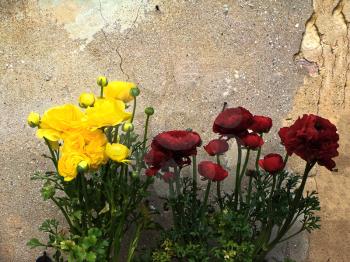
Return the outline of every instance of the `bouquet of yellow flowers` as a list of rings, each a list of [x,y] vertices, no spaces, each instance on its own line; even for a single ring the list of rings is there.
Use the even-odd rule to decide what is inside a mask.
[[[126,230],[134,235],[130,241],[126,260],[131,261],[135,252],[138,242],[142,230],[153,225],[150,219],[151,210],[144,204],[144,200],[148,193],[148,187],[153,181],[152,177],[141,178],[140,174],[145,167],[144,160],[149,120],[154,111],[151,107],[145,108],[146,122],[142,139],[134,131],[133,123],[136,107],[136,98],[140,92],[137,86],[129,82],[109,81],[104,77],[98,77],[97,82],[101,89],[99,98],[91,93],[82,93],[79,98],[79,107],[72,104],[67,104],[50,108],[41,116],[37,113],[31,112],[28,117],[28,124],[32,127],[37,127],[36,136],[44,140],[51,154],[46,157],[52,160],[55,170],[42,173],[36,172],[31,179],[44,181],[41,191],[44,200],[52,200],[58,207],[63,214],[69,227],[69,231],[60,230],[58,221],[54,219],[47,219],[39,229],[44,232],[49,234],[49,241],[45,244],[34,238],[28,242],[28,246],[35,247],[53,248],[54,252],[53,258],[57,261],[118,261],[120,257],[120,249]],[[131,113],[127,111],[130,102],[134,102]]]

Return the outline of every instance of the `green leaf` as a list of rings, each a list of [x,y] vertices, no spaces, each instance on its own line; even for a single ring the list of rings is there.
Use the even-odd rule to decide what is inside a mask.
[[[46,246],[46,245],[42,243],[36,238],[33,238],[29,240],[26,245],[29,246],[31,247],[29,248],[34,248],[42,246]]]
[[[41,190],[41,194],[44,200],[45,201],[49,199],[55,195],[55,189],[54,185],[53,185],[50,183],[45,183],[45,184]]]

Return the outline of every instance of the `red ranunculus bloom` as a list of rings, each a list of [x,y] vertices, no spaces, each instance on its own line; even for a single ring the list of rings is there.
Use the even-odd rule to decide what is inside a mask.
[[[225,179],[228,175],[228,172],[219,165],[210,161],[202,161],[198,166],[198,170],[199,174],[213,181],[221,181]]]
[[[260,133],[268,133],[270,130],[272,126],[272,119],[268,117],[264,116],[257,116],[257,115],[253,117],[253,123],[250,127],[249,130],[250,128],[253,132]]]
[[[197,147],[201,145],[201,138],[196,132],[179,130],[175,130],[173,131],[169,131],[158,134],[153,140],[151,145],[152,149],[150,151],[145,157],[145,162],[149,165],[160,168],[165,166],[166,164],[171,165],[170,161],[173,160],[180,168],[191,163],[190,156],[197,154]]]
[[[212,156],[225,153],[228,150],[229,146],[226,140],[220,139],[213,139],[215,140],[211,140],[204,148],[209,155]]]
[[[175,174],[171,172],[168,172],[164,173],[162,177],[164,181],[168,183],[172,178],[173,180],[174,175]]]
[[[274,174],[279,172],[282,171],[285,165],[283,159],[281,155],[277,154],[269,154],[265,156],[264,159],[259,160],[259,166],[269,173]]]
[[[155,176],[159,170],[159,168],[155,167],[151,167],[147,169],[146,168],[145,174],[150,177]]]
[[[250,133],[241,138],[242,144],[246,147],[250,149],[254,150],[262,146],[264,143],[263,139],[257,134],[255,133]]]
[[[222,135],[233,136],[238,136],[249,128],[253,122],[253,115],[246,109],[242,107],[238,107],[236,108],[230,108],[225,110],[219,114],[216,118],[214,122],[213,128],[213,132],[218,133]]]
[[[335,166],[335,162],[331,159],[339,155],[337,149],[339,146],[338,142],[339,138],[336,126],[334,125],[328,120],[318,116],[310,114],[311,115],[305,115],[301,118],[298,118],[292,126],[281,128],[279,132],[279,135],[289,155],[294,153],[306,161],[311,162],[317,162],[319,165],[324,166],[331,171]]]
[[[150,166],[152,166],[160,168],[171,158],[171,154],[168,152],[155,149],[152,148],[145,156],[144,159],[145,163],[149,165]]]

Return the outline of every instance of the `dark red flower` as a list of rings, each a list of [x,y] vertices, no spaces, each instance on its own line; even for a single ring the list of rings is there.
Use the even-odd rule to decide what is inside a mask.
[[[250,127],[249,130],[250,128],[253,132],[260,133],[268,133],[270,130],[272,126],[272,119],[268,117],[264,116],[257,116],[257,115],[253,117],[253,123]]]
[[[269,173],[274,174],[279,172],[282,171],[285,165],[283,159],[281,155],[277,154],[269,154],[265,156],[264,159],[259,160],[259,166]]]
[[[328,120],[318,116],[310,114],[297,119],[293,125],[289,127],[280,128],[279,135],[287,151],[288,155],[292,155],[294,153],[306,161],[311,162],[316,162],[320,165],[324,166],[331,171],[335,166],[335,162],[331,159],[339,155],[337,149],[339,146],[338,142],[339,138],[336,126],[334,125]]]
[[[174,176],[174,173],[170,172],[165,172],[167,173],[164,173],[162,177],[164,181],[168,183]]]
[[[149,167],[151,168],[147,168],[145,172],[146,175],[150,177],[154,176],[158,173],[159,169],[160,168],[153,167]]]
[[[221,181],[225,179],[228,175],[228,172],[219,165],[210,161],[202,161],[198,166],[198,170],[199,174],[213,181]]]
[[[197,147],[201,145],[201,138],[196,132],[180,130],[175,130],[173,131],[169,131],[161,133],[156,136],[153,141],[155,145],[160,147],[163,149],[171,151],[180,151],[184,152],[191,151],[189,152],[195,151]]]
[[[231,136],[229,135],[237,136],[241,133],[245,131],[250,127],[253,122],[253,115],[246,109],[242,107],[238,107],[236,108],[230,108],[225,110],[219,114],[216,118],[214,122],[213,128],[213,132],[218,133],[222,135],[226,135]]]
[[[246,147],[250,149],[254,150],[262,146],[264,143],[263,139],[257,134],[255,133],[250,133],[241,138],[242,144]]]
[[[152,148],[145,156],[144,159],[145,163],[151,166],[157,167],[159,168],[163,166],[171,157],[171,154],[168,152],[155,149]]]
[[[145,162],[149,165],[160,168],[166,166],[177,165],[181,168],[192,163],[189,157],[197,154],[197,147],[201,145],[201,139],[199,135],[195,132],[189,131],[175,130],[173,131],[169,131],[158,134],[153,140],[151,144],[151,149],[145,157]]]
[[[218,139],[213,139],[215,140],[211,140],[204,148],[208,154],[212,156],[225,153],[228,150],[229,146],[226,140]]]

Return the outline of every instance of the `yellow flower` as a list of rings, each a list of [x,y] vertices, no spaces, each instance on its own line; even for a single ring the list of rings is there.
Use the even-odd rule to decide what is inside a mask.
[[[111,159],[117,162],[123,162],[121,163],[130,162],[130,160],[127,160],[128,156],[130,155],[130,151],[129,148],[122,144],[116,143],[112,143],[114,144],[107,143],[106,148],[106,155]]]
[[[112,81],[113,82],[109,82],[107,86],[105,87],[104,92],[105,97],[110,98],[114,98],[122,101],[125,103],[127,103],[133,100],[133,96],[130,94],[130,90],[136,86],[135,84],[130,82]]]
[[[82,120],[84,115],[77,106],[68,104],[66,105],[54,107],[46,111],[41,119],[40,126],[37,132],[37,136],[40,138],[44,137],[52,141],[56,141],[62,138],[63,134],[70,131],[78,129],[82,127]]]
[[[106,163],[108,159],[105,153],[105,148],[107,141],[107,139],[105,135],[101,130],[98,129],[94,131],[84,132],[83,134],[86,144],[84,152],[89,157],[91,161],[90,166],[93,169],[97,169],[101,164],[105,164]]]
[[[59,160],[58,163],[58,170],[60,175],[64,177],[64,181],[70,181],[74,179],[77,176],[78,172],[77,168],[80,162],[85,161],[86,161],[86,163],[90,164],[90,159],[85,155],[80,152],[70,151],[72,152],[65,152]]]
[[[33,128],[39,126],[40,120],[40,115],[38,113],[32,112],[28,115],[27,121],[29,126]]]
[[[73,132],[68,134],[65,136],[64,137],[64,143],[62,149],[62,153],[68,153],[74,151],[79,152],[83,152],[85,147],[85,140],[81,132],[77,131],[78,132]]]
[[[79,98],[79,105],[84,108],[86,108],[90,106],[94,106],[93,105],[95,101],[95,97],[93,93],[82,93]]]
[[[107,158],[105,154],[105,146],[107,142],[107,139],[104,133],[99,129],[92,131],[85,129],[80,130],[69,134],[64,137],[64,144],[62,150],[62,154],[68,153],[73,151],[80,152],[87,156],[90,160],[90,169],[96,169],[102,164],[107,163]]]
[[[121,101],[110,98],[100,98],[95,101],[94,107],[90,107],[86,109],[86,117],[84,118],[85,126],[94,130],[102,127],[109,126],[114,126],[130,118],[131,114],[125,111],[125,104]]]

